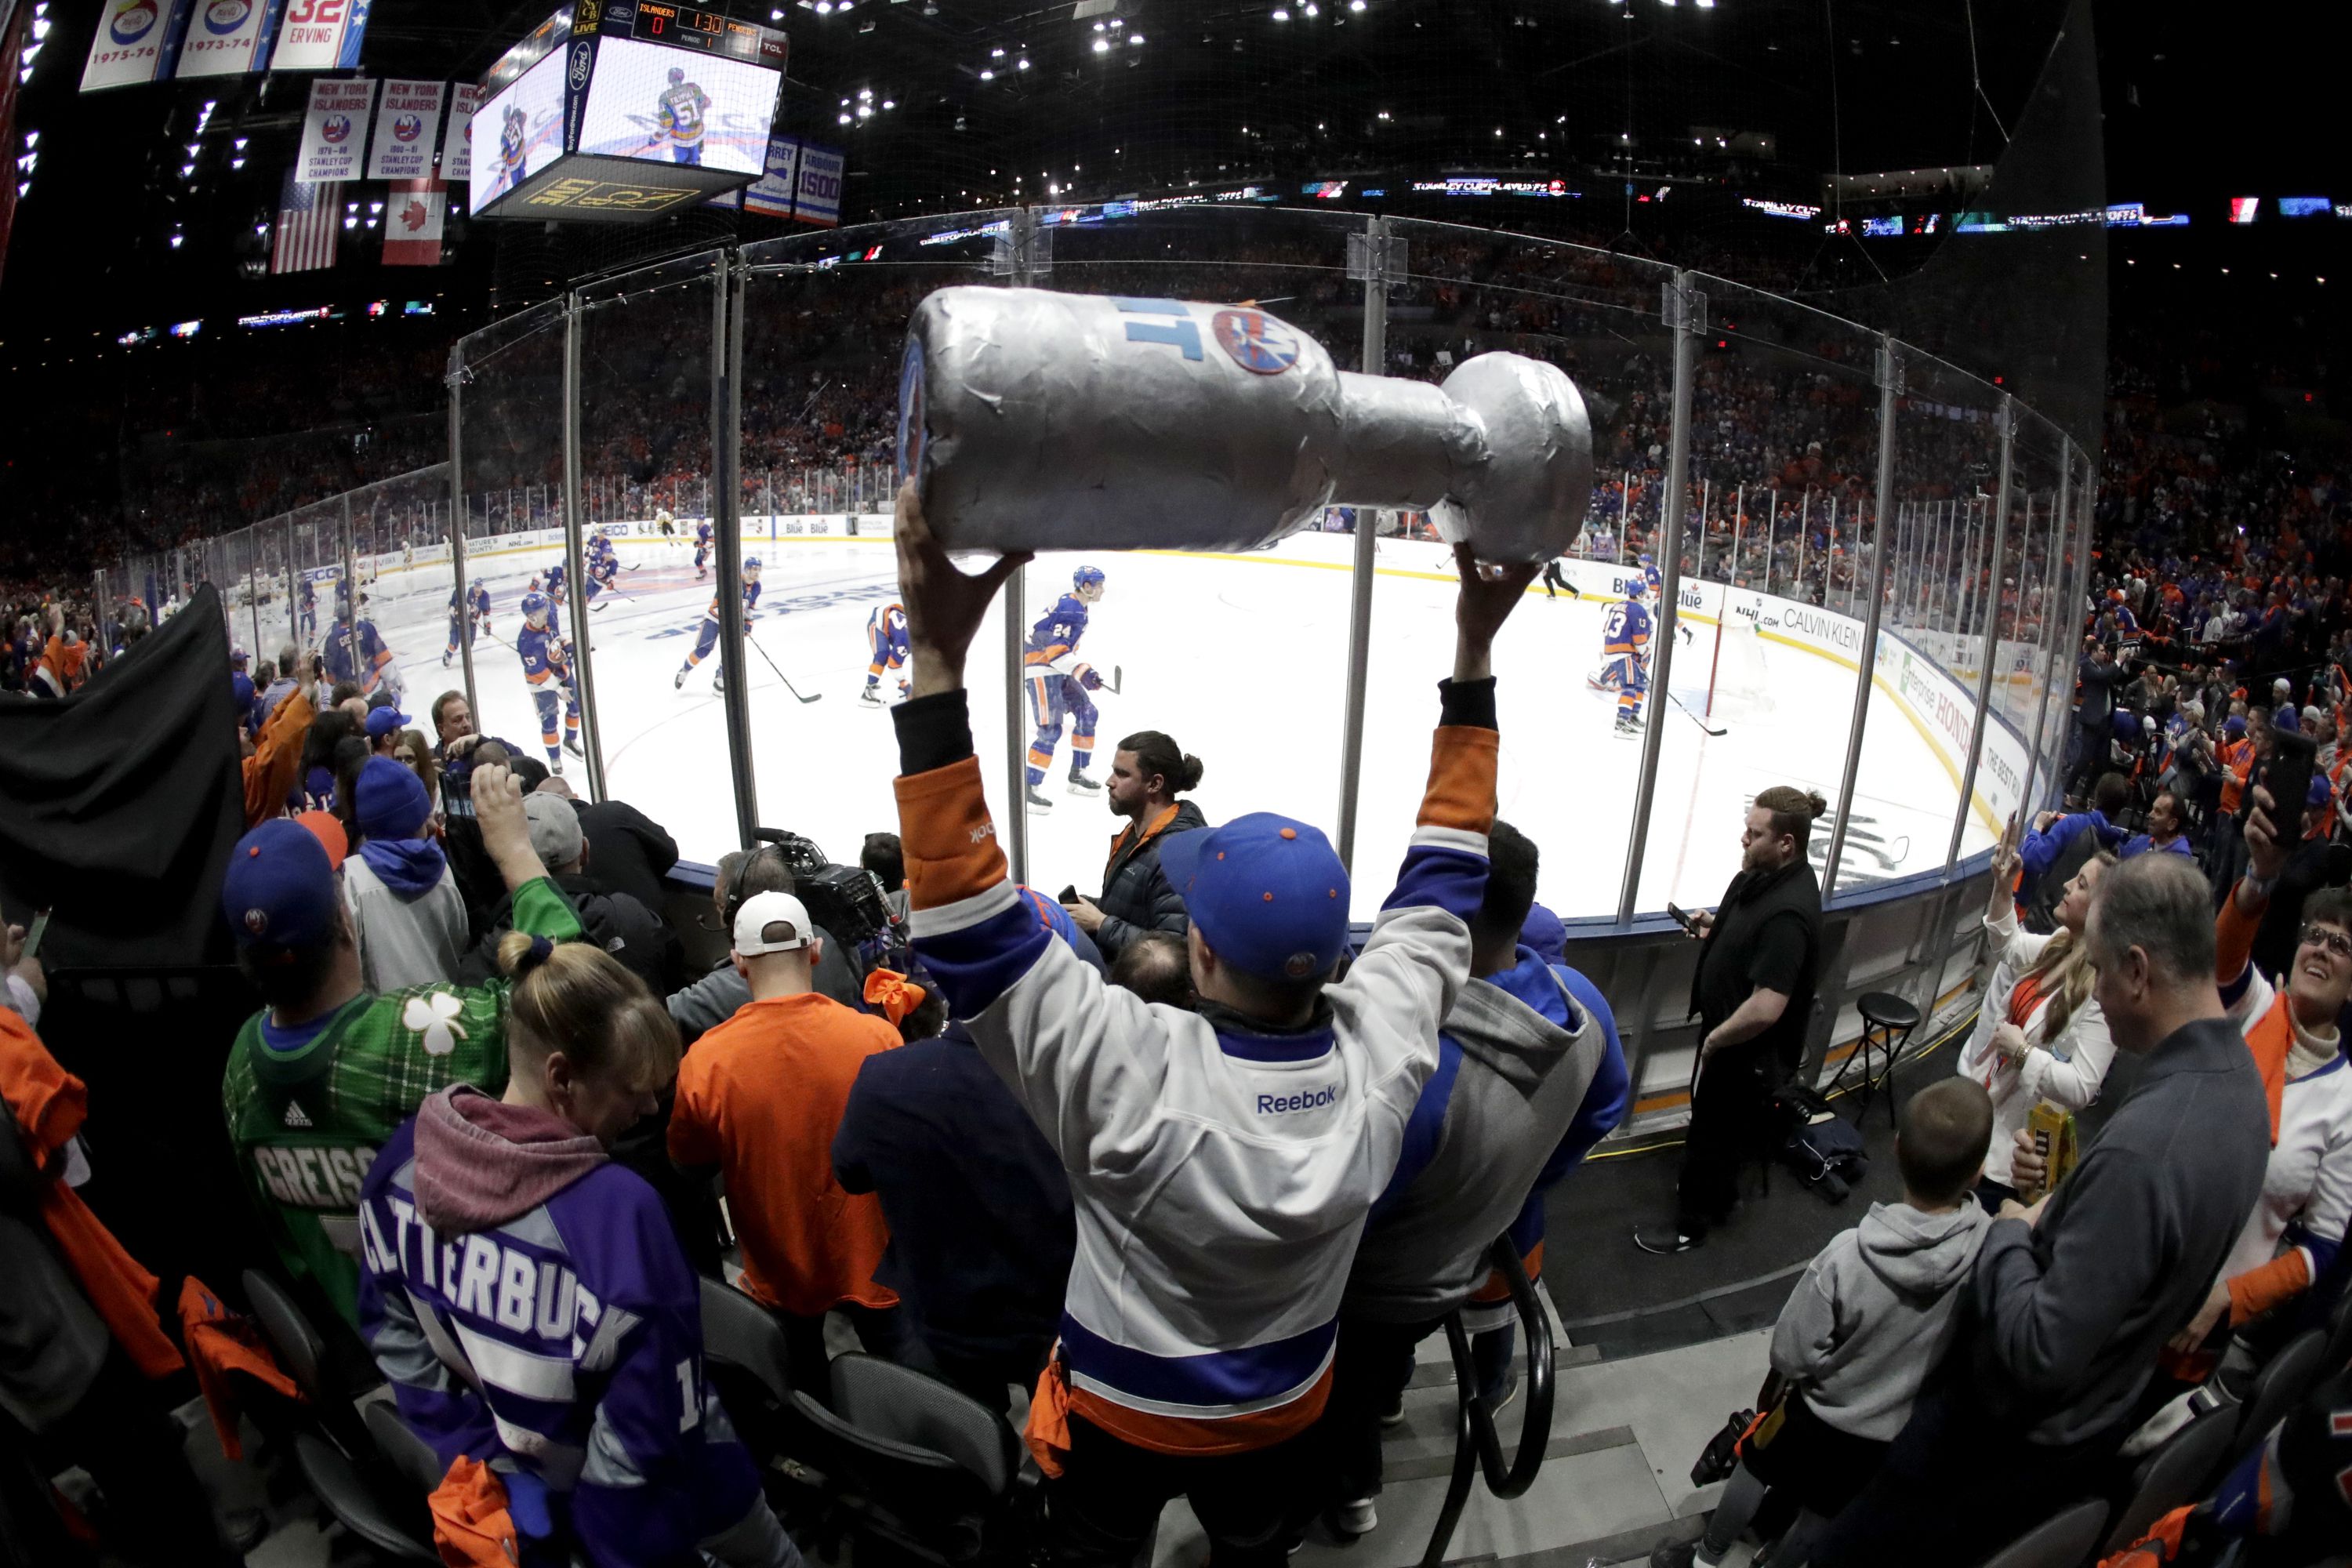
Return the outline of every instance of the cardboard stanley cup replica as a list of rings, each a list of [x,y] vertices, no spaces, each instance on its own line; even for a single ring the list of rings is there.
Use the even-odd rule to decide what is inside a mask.
[[[913,315],[901,370],[898,472],[916,479],[929,525],[951,550],[1257,549],[1308,525],[1330,504],[1428,510],[1447,541],[1469,540],[1482,561],[1544,560],[1566,551],[1583,521],[1593,475],[1590,418],[1574,384],[1556,366],[1503,352],[1465,360],[1440,385],[1339,371],[1308,335],[1255,307],[954,286],[929,295]]]

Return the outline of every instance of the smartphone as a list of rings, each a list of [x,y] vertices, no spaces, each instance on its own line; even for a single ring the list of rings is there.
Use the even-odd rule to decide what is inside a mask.
[[[1058,901],[1066,906],[1074,905],[1079,901],[1080,897],[1074,885],[1066,885],[1058,896]]]
[[[2272,732],[2273,753],[2257,782],[2269,792],[2273,802],[2273,825],[2282,844],[2290,848],[2300,839],[2302,821],[2315,762],[2316,742],[2300,731],[2278,730]]]
[[[53,911],[46,907],[36,911],[23,945],[21,956],[25,959],[32,959],[37,957]]]
[[[1701,933],[1701,930],[1695,917],[1678,906],[1670,901],[1665,906],[1667,913],[1687,931],[1696,935]]]

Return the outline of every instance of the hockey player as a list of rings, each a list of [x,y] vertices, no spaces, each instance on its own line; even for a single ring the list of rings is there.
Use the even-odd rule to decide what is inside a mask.
[[[1105,574],[1099,568],[1083,564],[1073,574],[1073,587],[1033,627],[1024,645],[1024,664],[1035,731],[1028,754],[1026,804],[1031,812],[1050,812],[1054,803],[1041,790],[1066,718],[1072,727],[1072,751],[1067,786],[1071,794],[1087,797],[1098,795],[1102,786],[1085,773],[1092,756],[1097,711],[1087,694],[1103,686],[1102,678],[1089,666],[1076,660],[1077,647],[1087,628],[1089,607],[1099,601],[1105,592]]]
[[[503,116],[499,149],[499,166],[491,186],[493,195],[511,191],[519,184],[522,176],[529,137],[528,119],[524,110],[520,105],[510,105]]]
[[[337,682],[351,681],[359,686],[362,695],[371,695],[382,685],[397,697],[404,688],[392,653],[369,619],[354,620],[348,595],[338,594],[334,622],[321,649],[329,675]]]
[[[1648,686],[1649,651],[1653,624],[1646,604],[1646,583],[1630,584],[1627,599],[1611,606],[1604,622],[1604,666],[1588,680],[1593,690],[1615,690],[1619,696],[1615,731],[1622,736],[1639,735],[1642,725],[1642,701]]]
[[[544,576],[545,584],[543,591],[556,611],[560,613],[565,605],[566,567],[559,561],[548,567]]]
[[[525,624],[515,643],[539,715],[541,735],[551,773],[562,773],[562,750],[583,756],[579,739],[579,700],[571,647],[551,625],[551,605],[545,595],[527,594],[520,604]],[[557,721],[560,693],[563,721],[560,749]]]
[[[477,581],[468,584],[466,595],[467,610],[462,618],[465,624],[462,628],[466,642],[470,646],[477,633],[488,631],[491,602],[488,591],[482,583]],[[449,633],[443,661],[444,668],[448,668],[458,651],[461,624],[458,596],[454,588],[449,602]]]
[[[675,518],[667,507],[657,508],[656,521],[657,531],[665,540],[676,538]]]
[[[719,599],[715,596],[698,629],[695,646],[673,679],[674,689],[681,688],[688,674],[713,653],[719,637],[720,606]],[[741,579],[744,613],[747,625],[752,617],[761,590],[761,563],[757,556],[743,561]],[[714,676],[713,690],[723,690],[724,668]]]
[[[609,538],[600,533],[590,535],[584,548],[585,559],[581,581],[584,605],[593,607],[600,592],[616,585],[614,581],[619,566],[619,561]]]
[[[705,130],[704,117],[712,100],[697,84],[688,81],[683,68],[673,67],[667,70],[667,88],[658,99],[656,142],[667,138],[675,164],[699,165]]]
[[[712,547],[713,532],[711,523],[706,520],[696,524],[694,564],[698,582],[707,575],[707,565]]]
[[[861,701],[870,705],[884,705],[878,684],[885,670],[896,671],[904,667],[909,656],[908,624],[903,605],[894,602],[874,611],[870,616],[867,629],[871,659],[866,685],[861,694]],[[909,683],[902,677],[898,683],[898,698],[905,698]]]
[[[317,608],[315,584],[306,574],[300,581],[299,597],[299,640],[307,640],[315,637],[317,632]]]

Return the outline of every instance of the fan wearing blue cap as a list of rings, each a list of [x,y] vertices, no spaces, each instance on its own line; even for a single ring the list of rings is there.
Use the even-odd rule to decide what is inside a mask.
[[[358,1191],[377,1150],[430,1094],[461,1080],[497,1093],[506,1082],[507,980],[470,988],[438,983],[379,994],[369,989],[343,881],[352,872],[304,823],[278,818],[251,830],[233,847],[221,886],[220,910],[235,942],[238,965],[266,1004],[239,1031],[225,1069],[222,1096],[233,1152],[287,1271],[311,1280],[356,1327]],[[486,764],[474,772],[473,798],[485,847],[514,897],[516,929],[559,942],[580,940],[580,922],[533,853],[519,786],[505,768]],[[362,818],[387,830],[415,818],[422,785],[399,763],[374,758],[362,768]]]
[[[1049,1464],[1049,1548],[1110,1561],[1141,1549],[1167,1496],[1189,1495],[1220,1560],[1261,1562],[1318,1468],[1301,1436],[1328,1399],[1341,1295],[1367,1214],[1396,1164],[1408,1116],[1438,1062],[1437,1031],[1471,973],[1471,921],[1483,901],[1498,744],[1490,655],[1496,632],[1525,594],[1538,563],[1481,567],[1458,545],[1457,641],[1421,812],[1398,881],[1344,979],[1334,975],[1349,945],[1350,879],[1330,841],[1312,824],[1262,811],[1168,840],[1161,867],[1191,913],[1188,943],[1200,1010],[1192,1014],[1110,987],[1038,923],[1006,872],[971,739],[962,668],[971,641],[1018,555],[966,578],[929,531],[911,482],[898,495],[896,537],[912,649],[912,699],[892,710],[902,761],[897,789],[917,955],[1069,1173],[1078,1241],[1055,1354],[1032,1404],[1030,1436]]]

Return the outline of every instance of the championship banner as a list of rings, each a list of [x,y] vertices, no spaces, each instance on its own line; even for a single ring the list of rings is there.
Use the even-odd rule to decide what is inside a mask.
[[[117,87],[150,83],[166,78],[187,23],[191,0],[104,0],[97,30],[87,59],[79,90],[86,92]]]
[[[385,80],[368,158],[366,177],[371,180],[402,181],[429,178],[433,174],[445,87],[441,81]]]
[[[272,68],[278,70],[329,70],[356,68],[372,0],[289,0]]]
[[[437,266],[442,255],[446,185],[441,180],[419,179],[396,183],[389,191],[382,260],[384,265]]]
[[[249,73],[267,68],[268,42],[276,26],[284,0],[198,0],[182,47],[175,75],[180,79]]]
[[[845,156],[841,152],[804,143],[801,148],[793,216],[797,221],[828,226],[838,226]]]
[[[466,184],[471,180],[471,121],[481,98],[480,89],[473,83],[456,84],[450,92],[448,120],[440,159],[440,177],[445,184]]]
[[[742,205],[748,211],[780,217],[791,217],[797,177],[800,145],[795,138],[772,133],[762,176],[743,192]]]
[[[372,79],[314,79],[293,178],[300,183],[312,184],[357,180],[362,177],[362,155],[370,112],[378,83]]]

